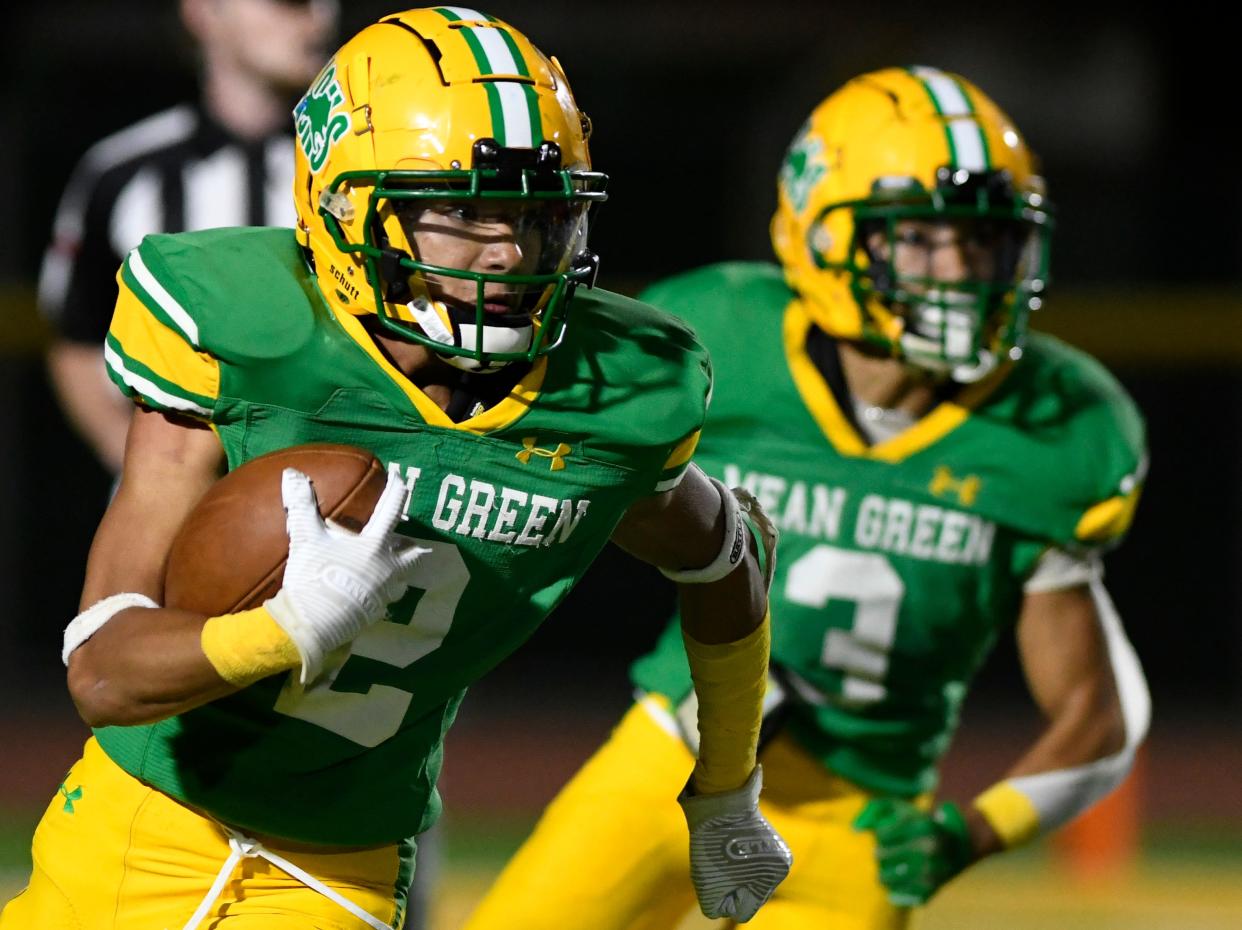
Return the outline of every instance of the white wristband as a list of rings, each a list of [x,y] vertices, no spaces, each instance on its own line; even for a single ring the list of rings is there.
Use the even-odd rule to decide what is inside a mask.
[[[100,600],[74,618],[67,626],[64,632],[62,655],[62,661],[67,666],[70,655],[118,613],[131,607],[158,608],[158,604],[145,595],[137,593],[118,593]]]
[[[660,572],[673,581],[684,584],[710,583],[725,577],[741,563],[746,552],[748,531],[740,515],[739,503],[727,487],[717,479],[709,477],[719,494],[724,507],[725,524],[721,550],[712,562],[703,568],[676,570],[660,568]]]

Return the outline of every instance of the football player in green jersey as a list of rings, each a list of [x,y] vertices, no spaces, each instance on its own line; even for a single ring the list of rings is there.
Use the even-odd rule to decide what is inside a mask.
[[[577,108],[561,68],[513,28],[473,9],[445,7],[398,12],[363,30],[337,52],[296,108],[298,229],[222,229],[148,238],[125,259],[105,354],[113,381],[136,402],[120,487],[93,541],[79,615],[65,629],[69,691],[94,733],[48,808],[34,838],[32,882],[0,915],[3,930],[304,927],[399,927],[415,837],[437,818],[442,742],[467,687],[523,642],[574,585],[609,539],[665,571],[683,591],[683,626],[700,705],[702,746],[693,776],[670,788],[690,829],[689,863],[705,914],[749,919],[789,870],[789,850],[756,810],[761,781],[756,751],[769,647],[766,601],[775,534],[746,491],[733,492],[689,464],[712,386],[709,359],[687,326],[643,304],[591,288],[595,263],[585,248],[587,207],[603,195],[604,176],[589,170],[588,121]],[[322,521],[307,476],[287,469],[282,483],[291,549],[280,592],[256,609],[211,618],[161,605],[163,569],[174,533],[226,461],[230,469],[266,452],[312,441],[363,445],[388,464],[389,483],[361,534]]]
[[[702,268],[654,285],[643,297],[690,322],[715,359],[716,389],[696,460],[708,473],[752,489],[782,534],[772,592],[772,736],[764,740],[764,811],[794,851],[794,870],[750,925],[768,930],[890,930],[907,926],[913,909],[973,861],[1059,827],[1120,783],[1146,730],[1150,704],[1143,673],[1101,582],[1100,552],[1119,541],[1131,519],[1145,469],[1144,423],[1128,395],[1096,361],[1050,337],[1027,332],[1027,314],[1043,300],[1052,217],[1027,144],[1008,118],[973,83],[932,68],[892,68],[858,76],[820,103],[797,135],[781,170],[772,237],[781,265],[734,263]],[[467,925],[470,930],[574,926],[633,930],[676,927],[690,902],[675,808],[662,798],[689,770],[698,736],[686,659],[673,628],[632,668],[639,699],[603,747],[555,800]],[[937,798],[937,767],[950,742],[968,686],[996,640],[1013,629],[1032,694],[1047,726],[991,788],[972,800]]]

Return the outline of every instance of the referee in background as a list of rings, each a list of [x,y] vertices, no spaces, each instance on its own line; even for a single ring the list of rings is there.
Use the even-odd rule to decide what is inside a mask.
[[[78,163],[61,198],[39,278],[38,303],[55,336],[47,356],[50,377],[67,420],[114,476],[120,472],[132,403],[107,382],[102,349],[117,295],[115,276],[126,254],[148,233],[176,232],[231,225],[294,225],[292,108],[330,54],[337,27],[337,0],[179,0],[180,18],[199,48],[201,99],[153,115],[94,144]]]

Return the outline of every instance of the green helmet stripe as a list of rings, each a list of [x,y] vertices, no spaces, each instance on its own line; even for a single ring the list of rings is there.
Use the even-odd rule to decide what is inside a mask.
[[[920,81],[939,115],[946,117],[945,124],[946,141],[952,166],[976,172],[989,170],[991,162],[987,141],[965,88],[955,78],[937,69],[920,67],[911,69],[910,73]]]
[[[507,147],[533,148],[542,141],[541,127],[534,89],[530,85],[508,81],[486,82],[495,89],[502,108],[502,114],[504,135],[497,140]]]
[[[515,64],[516,69],[515,73],[525,77],[531,77],[530,73],[519,48],[516,42],[508,30],[501,28],[489,31],[499,34],[503,43],[507,46],[509,52]]]
[[[530,85],[520,84],[525,99],[527,114],[531,131],[531,147],[537,147],[544,141],[542,130],[542,122],[539,107],[539,98],[534,87]]]
[[[484,81],[493,125],[493,134],[501,145],[509,147],[535,147],[543,141],[537,94],[532,86],[514,81]],[[468,27],[458,30],[471,50],[482,77],[497,75],[509,75],[529,77],[529,69],[515,41],[504,28],[477,28]]]
[[[516,45],[503,28],[475,28],[467,27],[460,30],[470,44],[480,67],[481,75],[530,76],[526,65]]]
[[[479,40],[476,30],[469,28],[464,28],[457,31],[465,40],[473,55],[481,76],[488,76],[496,72],[483,45]]]
[[[515,82],[505,81],[481,81],[487,95],[494,137],[504,147],[536,148],[543,140],[537,96],[533,87]]]
[[[483,82],[483,86],[487,96],[490,110],[494,136],[501,146],[507,146],[508,142],[505,130],[506,124],[503,105],[500,94],[498,82]]]

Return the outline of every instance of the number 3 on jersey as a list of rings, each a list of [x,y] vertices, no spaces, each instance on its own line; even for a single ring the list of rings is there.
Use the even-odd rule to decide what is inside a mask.
[[[786,578],[785,595],[790,602],[816,609],[824,609],[833,599],[854,603],[853,621],[850,629],[830,628],[825,635],[821,656],[823,667],[843,671],[840,699],[853,705],[873,703],[887,696],[884,681],[888,669],[889,654],[895,639],[900,608],[906,586],[886,557],[878,553],[850,551],[819,544],[791,564]]]

